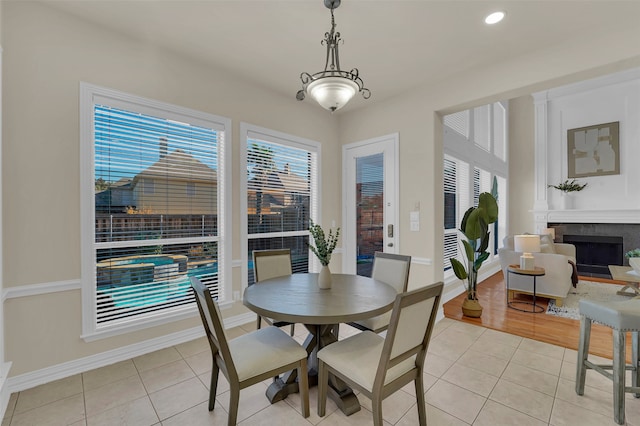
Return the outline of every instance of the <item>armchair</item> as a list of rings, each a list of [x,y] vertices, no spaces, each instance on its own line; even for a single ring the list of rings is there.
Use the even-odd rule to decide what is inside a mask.
[[[562,306],[564,299],[573,285],[572,281],[573,267],[568,261],[576,262],[576,250],[574,244],[554,243],[548,235],[541,235],[541,252],[533,254],[535,261],[535,265],[545,269],[545,275],[537,278],[537,295],[555,300],[557,306]],[[513,236],[508,236],[503,240],[504,246],[498,250],[501,267],[506,283],[508,265],[520,263],[520,252],[514,251]],[[516,293],[533,294],[531,280],[526,277],[512,274],[509,278],[509,299]]]

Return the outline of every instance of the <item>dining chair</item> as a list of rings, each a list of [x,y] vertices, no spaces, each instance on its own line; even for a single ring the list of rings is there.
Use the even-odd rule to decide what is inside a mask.
[[[408,383],[414,381],[420,426],[426,425],[426,413],[423,378],[424,362],[440,301],[444,283],[440,282],[435,284],[397,295],[392,310],[391,320],[385,338],[371,331],[364,331],[326,346],[317,353],[319,366],[318,379],[318,413],[320,417],[325,416],[329,374],[332,374],[372,400],[374,426],[383,425],[382,412],[382,401]]]
[[[393,287],[397,293],[402,293],[407,291],[408,282],[411,260],[411,256],[379,252],[375,252],[372,274],[372,278],[385,283]],[[363,320],[349,323],[348,324],[360,330],[367,330],[379,333],[387,329],[391,315],[391,311],[381,315]]]
[[[227,339],[218,305],[211,296],[210,292],[196,276],[190,279],[204,328],[211,348],[213,361],[208,410],[213,411],[215,402],[219,372],[221,370],[230,384],[230,398],[228,410],[228,425],[236,425],[240,390],[296,368],[298,369],[299,387],[302,413],[305,418],[309,416],[309,398],[306,350],[292,338],[275,327],[262,328],[230,340]]]
[[[291,257],[290,249],[277,249],[273,250],[253,250],[253,263],[255,284],[259,284],[262,281],[269,279],[292,274]],[[269,325],[280,327],[291,325],[290,334],[293,337],[295,329],[295,324],[283,321],[275,321],[267,317],[263,317],[257,314],[257,329],[260,329],[262,320],[263,320]]]

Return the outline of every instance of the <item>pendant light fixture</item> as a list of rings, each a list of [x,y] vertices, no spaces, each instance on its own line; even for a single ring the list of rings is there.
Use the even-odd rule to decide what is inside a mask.
[[[325,33],[325,38],[321,43],[326,46],[326,61],[324,70],[313,74],[303,72],[300,76],[302,83],[302,89],[297,92],[296,99],[300,101],[304,100],[307,94],[313,98],[324,108],[333,112],[343,107],[359,91],[366,100],[372,95],[369,89],[365,88],[362,80],[359,76],[359,70],[355,68],[348,72],[340,69],[338,45],[341,41],[339,32],[335,32],[336,26],[333,12],[340,4],[341,0],[324,0],[324,4],[331,12],[331,31]]]

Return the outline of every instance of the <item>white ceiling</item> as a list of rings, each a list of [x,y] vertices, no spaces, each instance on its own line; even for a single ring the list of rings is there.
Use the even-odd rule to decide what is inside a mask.
[[[621,1],[607,0],[592,1],[508,0],[499,1],[417,0],[343,0],[334,17],[344,42],[340,47],[341,68],[347,70],[356,67],[372,95],[370,101],[356,100],[351,107],[361,106],[410,90],[417,85],[441,80],[452,74],[548,48],[571,39],[640,25],[640,0]],[[299,73],[320,71],[324,68],[325,48],[319,44],[330,27],[330,13],[321,0],[236,0],[230,1],[208,0],[110,0],[59,1],[41,0],[46,4],[91,22],[149,43],[160,45],[270,88],[294,99],[300,87]],[[507,11],[505,21],[493,26],[483,24],[485,14],[499,9]]]

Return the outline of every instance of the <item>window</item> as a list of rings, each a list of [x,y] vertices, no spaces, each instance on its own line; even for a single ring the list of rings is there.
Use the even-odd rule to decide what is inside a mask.
[[[197,276],[208,286],[221,304],[230,300],[230,288],[222,283],[230,282],[225,240],[228,203],[223,197],[228,180],[228,153],[225,147],[225,137],[231,123],[226,119],[82,83],[81,91],[82,222],[83,337],[89,340],[193,315],[195,311],[189,280],[190,276]]]
[[[243,123],[241,127],[242,188],[243,234],[243,255],[246,281],[249,286],[254,283],[252,260],[253,250],[290,248],[291,252],[293,272],[308,272],[310,267],[308,243],[309,235],[308,231],[310,218],[317,221],[318,191],[318,173],[320,146],[317,142],[311,141]]]
[[[444,129],[444,262],[445,277],[453,274],[449,259],[457,257],[462,260],[459,242],[460,237],[458,228],[467,209],[477,205],[480,192],[491,192],[494,178],[497,180],[499,213],[497,224],[493,225],[489,252],[495,255],[506,232],[507,210],[507,180],[508,166],[506,162],[506,116],[507,110],[501,102],[460,112],[443,117]]]

